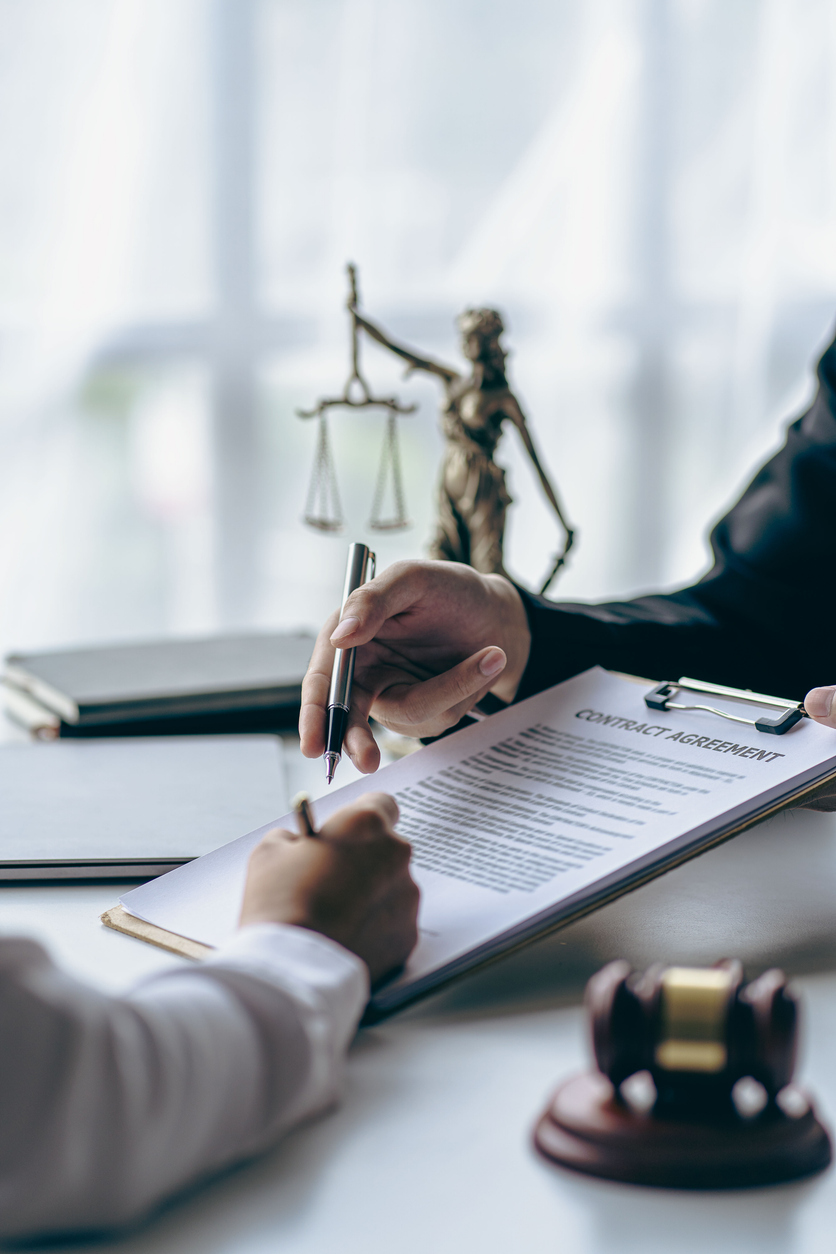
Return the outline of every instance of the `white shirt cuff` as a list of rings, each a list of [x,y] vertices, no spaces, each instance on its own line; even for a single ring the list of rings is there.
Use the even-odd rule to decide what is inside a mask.
[[[287,1117],[292,1121],[325,1107],[336,1099],[345,1053],[353,1037],[369,995],[369,972],[364,963],[338,943],[309,929],[283,924],[261,923],[245,926],[203,965],[204,970],[219,967],[244,972],[275,986],[292,1002],[310,1046],[310,1068],[308,1079]]]
[[[335,1013],[353,1016],[356,1024],[369,997],[369,973],[365,963],[338,943],[320,933],[303,927],[267,922],[244,926],[208,959],[206,965],[220,964],[246,970],[285,990],[298,983],[327,999]]]

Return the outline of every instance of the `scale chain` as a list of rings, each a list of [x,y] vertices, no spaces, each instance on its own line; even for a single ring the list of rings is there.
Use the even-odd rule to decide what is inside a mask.
[[[394,413],[387,415],[387,425],[381,452],[381,457],[372,509],[369,523],[370,529],[381,531],[402,529],[410,525],[406,515],[397,428],[397,419]],[[388,469],[391,468],[395,515],[390,519],[381,518],[385,495]]]
[[[305,512],[305,523],[318,530],[335,532],[342,530],[343,517],[335,470],[331,453],[326,414],[322,411],[319,415],[319,430],[313,470]]]

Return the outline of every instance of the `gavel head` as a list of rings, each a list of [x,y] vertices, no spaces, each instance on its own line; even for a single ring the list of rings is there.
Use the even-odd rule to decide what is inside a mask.
[[[731,1107],[732,1090],[737,1082],[747,1076],[761,1083],[770,1102],[791,1080],[795,1064],[797,1033],[797,1002],[782,972],[773,969],[745,985],[741,963],[726,959],[710,968],[652,967],[642,975],[633,972],[625,961],[610,962],[588,982],[586,999],[597,1066],[617,1088],[635,1073],[649,1071],[657,1089],[657,1107],[671,1111]]]

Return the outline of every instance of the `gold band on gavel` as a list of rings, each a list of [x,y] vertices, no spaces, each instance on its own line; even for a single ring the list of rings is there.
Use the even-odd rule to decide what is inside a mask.
[[[666,1070],[711,1073],[722,1071],[727,1062],[726,1023],[733,986],[731,973],[726,970],[671,967],[664,972],[661,981],[661,1033],[655,1052],[655,1062]]]

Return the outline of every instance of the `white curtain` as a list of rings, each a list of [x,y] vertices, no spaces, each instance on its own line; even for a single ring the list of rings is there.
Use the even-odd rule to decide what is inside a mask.
[[[346,540],[372,538],[381,563],[422,552],[430,528],[440,447],[435,385],[402,373],[378,348],[363,347],[372,384],[420,405],[400,426],[411,530],[383,535],[367,527],[383,432],[381,415],[335,414],[331,431],[347,529],[337,538],[310,531],[301,522],[317,433],[293,411],[341,388],[348,368],[344,262],[358,263],[363,305],[398,337],[456,365],[455,315],[468,304],[496,305],[506,319],[510,377],[581,540],[553,596],[603,598],[688,581],[706,567],[706,531],[812,392],[812,367],[836,312],[836,3],[828,0],[302,0],[0,0],[0,647],[211,628],[228,623],[315,625],[336,599]],[[508,567],[532,587],[541,580],[560,539],[512,430],[499,448],[515,500],[507,539]]]

